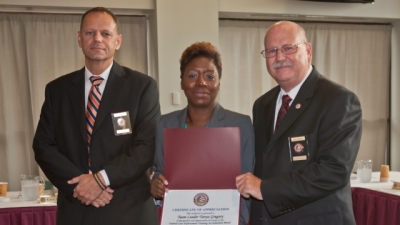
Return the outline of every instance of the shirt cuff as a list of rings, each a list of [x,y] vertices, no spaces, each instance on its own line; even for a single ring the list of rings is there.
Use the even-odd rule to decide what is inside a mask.
[[[104,169],[98,172],[102,175],[102,176],[105,182],[105,186],[110,186],[110,182],[108,177]]]
[[[153,198],[153,199],[155,206],[162,207],[163,201],[162,200],[158,200]]]

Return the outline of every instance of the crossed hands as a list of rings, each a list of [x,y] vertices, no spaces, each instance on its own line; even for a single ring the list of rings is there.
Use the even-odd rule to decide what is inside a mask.
[[[72,179],[68,181],[68,184],[78,184],[74,191],[73,197],[79,200],[83,204],[88,205],[92,205],[97,208],[102,207],[110,203],[113,197],[112,193],[115,191],[108,187],[104,190],[102,190],[95,180],[92,174],[83,174],[79,176]],[[104,184],[104,180],[101,174],[99,173],[97,174],[103,184]]]

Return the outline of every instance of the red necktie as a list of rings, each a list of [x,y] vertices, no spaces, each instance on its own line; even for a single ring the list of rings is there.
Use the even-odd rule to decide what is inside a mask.
[[[87,140],[87,146],[89,158],[88,164],[89,166],[89,172],[91,172],[90,163],[90,146],[93,129],[98,110],[100,105],[101,99],[101,94],[99,89],[99,85],[103,82],[103,78],[99,76],[92,76],[91,75],[90,80],[92,82],[92,86],[89,93],[88,98],[87,108],[86,115]]]
[[[289,95],[283,95],[282,98],[282,104],[280,109],[278,113],[277,121],[276,122],[275,130],[277,130],[279,126],[287,112],[289,108],[289,104],[291,101],[292,100]]]

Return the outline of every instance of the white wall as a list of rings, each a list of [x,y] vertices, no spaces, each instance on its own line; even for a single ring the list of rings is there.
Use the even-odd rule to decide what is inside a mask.
[[[207,41],[212,43],[218,47],[218,2],[214,0],[189,1],[187,0],[156,0],[157,27],[158,65],[158,77],[160,93],[160,103],[163,114],[185,107],[187,103],[180,86],[180,79],[179,60],[182,53],[190,44],[199,41]],[[173,105],[171,100],[172,92],[180,92],[181,100],[181,105]]]

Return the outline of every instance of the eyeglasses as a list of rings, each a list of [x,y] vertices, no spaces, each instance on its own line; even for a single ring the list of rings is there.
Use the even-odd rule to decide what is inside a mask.
[[[264,50],[260,53],[262,54],[264,58],[269,58],[276,57],[278,50],[281,50],[282,53],[286,55],[288,55],[296,53],[299,46],[307,43],[301,43],[303,44],[291,45],[286,45],[279,49],[277,48],[272,48]]]

